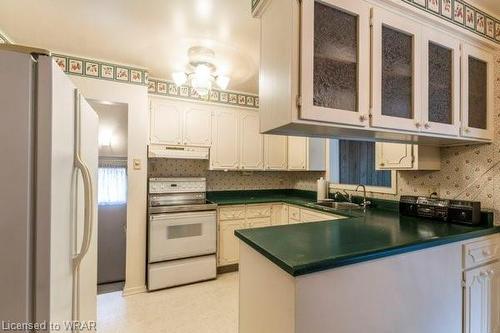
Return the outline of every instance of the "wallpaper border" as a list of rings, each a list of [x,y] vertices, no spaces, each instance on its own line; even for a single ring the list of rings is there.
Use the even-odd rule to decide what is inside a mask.
[[[500,44],[500,20],[484,11],[479,9],[463,0],[399,0],[432,15],[472,32],[495,43]],[[261,9],[259,5],[263,4],[265,0],[251,0],[251,11],[255,16]]]
[[[185,99],[195,100],[219,104],[229,105],[252,108],[259,108],[259,97],[256,95],[241,92],[211,89],[209,95],[203,98],[191,87],[185,85],[178,87],[173,81],[154,78],[150,78],[148,84],[148,94]]]

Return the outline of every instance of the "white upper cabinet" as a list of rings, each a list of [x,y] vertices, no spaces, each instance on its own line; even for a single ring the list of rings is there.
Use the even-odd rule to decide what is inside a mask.
[[[294,137],[290,136],[288,139],[288,170],[307,170],[307,150],[308,152],[307,143],[307,138],[301,137]]]
[[[264,135],[264,168],[267,170],[286,170],[288,163],[288,140],[286,136],[272,135]]]
[[[420,101],[421,81],[421,25],[417,22],[407,18],[379,8],[373,8],[372,19],[373,23],[372,40],[372,88],[373,104],[371,122],[371,126],[397,130],[419,131],[421,126],[421,105]]]
[[[441,164],[440,152],[439,147],[407,144],[390,143],[382,142],[377,142],[375,145],[376,152],[375,157],[375,166],[376,170],[440,170]]]
[[[255,111],[241,111],[240,114],[240,168],[247,170],[261,170],[264,168],[263,147],[263,137],[259,132],[259,113]]]
[[[464,34],[450,26],[436,24],[437,18],[394,7],[393,1],[371,0],[314,0],[302,1],[280,0],[262,0],[254,14],[261,19],[261,40],[259,85],[261,132],[265,134],[322,137],[443,146],[492,141],[493,124],[492,116],[494,79],[492,56],[496,51],[492,43],[482,43],[483,37]],[[486,50],[477,49],[467,44],[482,45]]]
[[[376,143],[376,169],[412,169],[413,165],[414,152],[413,151],[413,145],[409,144],[385,143]]]
[[[422,123],[421,130],[424,132],[442,135],[447,135],[458,136],[460,127],[460,42],[452,36],[442,31],[423,26],[422,33]]]
[[[327,0],[323,1],[302,1],[302,19],[301,78],[302,82],[300,119],[346,124],[363,127],[368,125],[370,77],[369,69],[370,59],[370,6],[366,3],[361,1],[341,0]]]
[[[326,139],[316,138],[294,137],[290,136],[288,139],[288,170],[298,171],[302,170],[307,171],[322,171],[326,170]]]
[[[239,163],[239,153],[240,149],[239,140],[239,113],[233,110],[224,108],[219,108],[214,111],[212,137],[212,146],[210,150],[210,169],[214,169],[231,170],[238,169]]]
[[[211,110],[206,106],[202,107],[194,105],[188,105],[184,113],[184,121],[183,136],[185,145],[200,146],[210,146],[211,142],[212,114]]]
[[[151,108],[150,141],[155,144],[178,145],[199,146],[203,146],[207,147],[211,145],[212,111],[211,107],[207,105],[196,103],[191,103],[183,101],[160,98],[151,98]]]
[[[462,127],[461,132],[462,136],[467,137],[485,139],[492,139],[494,123],[493,118],[494,70],[493,55],[484,50],[464,43],[462,46]]]
[[[182,106],[176,102],[170,100],[160,99],[151,99],[151,112],[150,139],[151,143],[175,145],[180,145],[183,141],[182,132],[183,110]]]

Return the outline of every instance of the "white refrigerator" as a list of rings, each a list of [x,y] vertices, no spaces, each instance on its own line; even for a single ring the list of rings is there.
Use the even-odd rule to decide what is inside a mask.
[[[30,331],[30,325],[39,325],[40,331],[78,331],[96,320],[97,256],[96,242],[98,139],[98,117],[66,75],[54,62],[47,51],[9,45],[0,45],[0,272],[0,326],[0,331]],[[82,326],[69,326],[71,320],[82,321]]]

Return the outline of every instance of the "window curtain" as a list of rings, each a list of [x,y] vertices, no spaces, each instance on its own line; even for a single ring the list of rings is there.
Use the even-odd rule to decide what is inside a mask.
[[[126,204],[127,200],[127,168],[118,166],[114,167],[106,166],[98,168],[98,205],[111,205]]]

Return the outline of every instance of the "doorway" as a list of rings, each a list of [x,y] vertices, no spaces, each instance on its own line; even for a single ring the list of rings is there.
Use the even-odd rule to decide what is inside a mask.
[[[98,294],[101,294],[123,290],[125,279],[126,242],[127,210],[127,188],[128,178],[127,161],[128,153],[127,149],[128,143],[128,104],[91,100],[89,102],[99,117],[99,158],[98,181],[98,198],[97,239],[98,263],[97,272]]]

